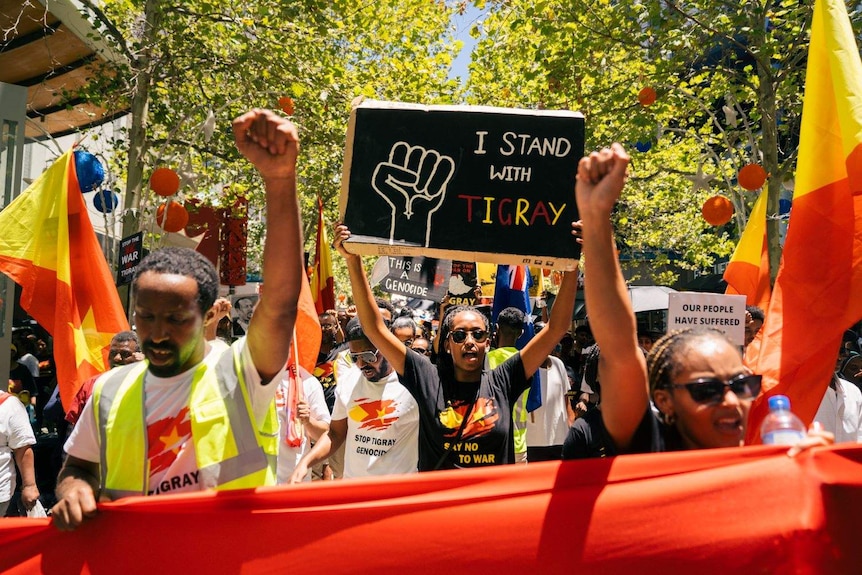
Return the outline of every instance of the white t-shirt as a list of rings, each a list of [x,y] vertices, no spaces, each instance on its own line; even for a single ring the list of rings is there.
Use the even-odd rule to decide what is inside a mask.
[[[828,386],[813,421],[820,423],[826,431],[832,432],[835,436],[835,443],[848,442],[862,442],[862,392],[853,384],[835,375],[834,380],[836,389]]]
[[[30,422],[28,414],[24,406],[16,396],[7,396],[6,400],[0,405],[0,502],[10,501],[16,486],[16,477],[13,450],[29,445],[35,445],[36,441]]]
[[[286,407],[288,392],[288,381],[286,377],[279,382],[275,398],[280,427],[277,473],[277,483],[282,484],[288,482],[298,462],[310,450],[310,442],[307,436],[303,433],[301,445],[297,447],[290,447],[285,441],[288,428],[288,415]],[[319,380],[300,367],[299,374],[302,379],[303,393],[310,409],[311,416],[319,421],[329,424],[331,417],[325,400],[322,386]],[[306,476],[305,481],[311,481],[311,469]]]
[[[558,358],[550,355],[551,364],[549,368],[540,368],[542,406],[531,413],[527,420],[527,447],[545,447],[563,444],[569,429],[565,395],[568,388],[568,379],[564,363]]]
[[[410,473],[417,472],[419,419],[418,406],[410,393],[399,382],[397,373],[393,371],[387,378],[378,382],[369,382],[358,367],[352,366],[338,382],[332,420],[347,419],[347,434],[345,445],[344,478],[348,478]]]
[[[194,444],[191,440],[191,422],[189,410],[189,398],[195,367],[171,378],[159,378],[147,372],[144,379],[144,388],[148,451],[150,474],[148,494],[177,493],[200,490]],[[92,395],[84,408],[77,424],[65,445],[65,451],[70,455],[83,460],[98,463],[100,459],[99,432],[92,406]],[[263,385],[243,336],[232,345],[240,347],[240,360],[254,413],[259,423],[263,420],[276,392],[277,384]],[[234,378],[232,351],[228,348],[220,353],[212,349],[204,361],[212,366],[221,364],[221,373],[231,374]],[[278,381],[285,375],[282,371],[272,381]]]
[[[216,338],[212,340],[207,340],[207,344],[209,345],[209,350],[208,354],[221,354],[231,346],[223,340],[219,338]]]

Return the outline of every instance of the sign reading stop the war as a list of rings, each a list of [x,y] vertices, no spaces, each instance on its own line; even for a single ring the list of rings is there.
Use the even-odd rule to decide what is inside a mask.
[[[347,250],[364,255],[423,256],[465,261],[530,265],[544,268],[573,269],[581,251],[571,235],[571,222],[578,219],[574,193],[576,168],[584,149],[584,119],[581,114],[568,111],[526,110],[463,106],[428,106],[366,100],[354,108],[350,116],[339,213],[353,235],[345,244]]]
[[[120,245],[117,278],[117,285],[122,285],[131,283],[134,278],[137,268],[144,255],[144,251],[142,241],[143,232],[138,232],[121,240]]]

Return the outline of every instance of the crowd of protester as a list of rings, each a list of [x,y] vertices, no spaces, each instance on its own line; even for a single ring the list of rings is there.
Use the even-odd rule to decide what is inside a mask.
[[[436,321],[374,295],[359,257],[348,252],[349,228],[336,226],[334,246],[348,264],[353,304],[319,314],[321,345],[314,372],[299,369],[295,387],[285,364],[297,309],[302,257],[295,179],[298,138],[292,123],[259,109],[235,120],[236,145],[265,178],[270,225],[263,258],[268,281],[285,288],[231,301],[217,297],[218,281],[211,263],[191,250],[167,249],[154,252],[142,262],[135,279],[135,331],[117,334],[111,342],[108,373],[85,382],[71,407],[60,405],[48,338],[27,327],[14,331],[7,401],[0,400],[0,513],[23,515],[40,497],[62,529],[72,529],[95,514],[97,498],[296,483],[496,465],[611,456],[626,453],[741,446],[750,403],[758,394],[761,379],[744,364],[742,350],[715,330],[693,329],[665,334],[636,321],[616,256],[610,214],[624,186],[628,157],[619,145],[589,155],[579,165],[577,199],[582,221],[572,223],[572,245],[582,244],[589,267],[584,286],[590,321],[572,322],[578,271],[567,271],[551,306],[538,305],[533,317],[514,307],[501,310],[493,324],[485,309],[439,303]],[[814,431],[811,443],[862,440],[862,323],[847,331],[836,356],[836,369],[815,419],[826,432]],[[747,308],[745,346],[750,345],[764,321],[763,309]],[[207,435],[212,418],[224,423],[229,432],[214,442]],[[129,447],[136,435],[150,439],[146,453]],[[537,332],[524,346],[516,344],[529,322]],[[237,459],[222,459],[219,442],[227,442]],[[531,406],[531,391],[542,399]]]

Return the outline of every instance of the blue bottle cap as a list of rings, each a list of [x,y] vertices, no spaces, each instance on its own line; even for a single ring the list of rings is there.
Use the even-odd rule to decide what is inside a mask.
[[[783,410],[790,410],[790,401],[788,397],[784,395],[775,395],[768,398],[768,406],[770,411]]]

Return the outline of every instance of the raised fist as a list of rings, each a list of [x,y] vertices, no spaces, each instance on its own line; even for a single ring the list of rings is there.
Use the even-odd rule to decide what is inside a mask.
[[[390,205],[392,212],[390,231],[390,240],[400,240],[428,247],[431,233],[431,217],[442,204],[448,184],[454,174],[455,166],[453,159],[434,150],[428,150],[420,146],[411,146],[405,142],[397,142],[391,148],[388,161],[377,164],[372,179],[372,187]]]

